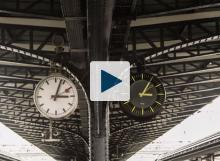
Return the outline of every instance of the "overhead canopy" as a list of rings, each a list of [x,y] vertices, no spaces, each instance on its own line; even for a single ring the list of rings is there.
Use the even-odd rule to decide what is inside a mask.
[[[220,34],[220,20],[219,5],[217,1],[204,1],[200,2],[188,0],[181,1],[149,0],[115,0],[112,20],[106,18],[107,23],[112,21],[111,32],[106,33],[107,40],[104,45],[108,51],[108,60],[127,60],[136,67],[131,69],[131,73],[135,73],[140,69],[145,72],[153,74],[161,79],[166,88],[167,100],[163,106],[164,110],[150,121],[140,122],[128,117],[121,109],[119,103],[113,102],[110,107],[110,135],[109,146],[110,160],[124,161],[144,146],[163,134],[219,95],[220,90],[219,71],[220,60],[218,55],[219,51],[219,39],[208,41],[200,41]],[[58,131],[62,131],[61,142],[53,144],[44,144],[41,140],[43,131],[48,128],[49,121],[36,110],[32,99],[32,94],[38,80],[50,74],[49,60],[56,61],[68,67],[78,78],[88,92],[89,69],[88,48],[88,22],[87,11],[88,7],[86,1],[75,0],[66,2],[57,0],[47,1],[4,1],[0,15],[0,40],[3,47],[0,51],[0,97],[0,121],[25,138],[58,160],[66,161],[76,157],[79,161],[88,160],[89,127],[88,104],[84,99],[80,108],[68,119],[61,121],[55,121],[54,126]],[[61,44],[60,49],[56,44],[56,40]],[[151,56],[156,55],[151,59],[144,59]],[[21,83],[21,79],[26,80]]]

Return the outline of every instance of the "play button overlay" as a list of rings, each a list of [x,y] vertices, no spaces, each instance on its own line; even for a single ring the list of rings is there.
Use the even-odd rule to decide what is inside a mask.
[[[91,101],[128,101],[130,98],[130,63],[126,61],[92,61],[90,64],[90,97]]]
[[[103,92],[122,82],[123,81],[114,76],[103,70],[101,70],[101,92]]]

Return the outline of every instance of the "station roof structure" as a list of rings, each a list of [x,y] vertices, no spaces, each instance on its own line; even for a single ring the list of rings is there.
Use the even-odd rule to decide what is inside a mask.
[[[113,5],[113,16],[105,20],[112,25],[106,30],[107,46],[109,53],[109,60],[126,60],[135,65],[130,72],[135,73],[141,70],[155,75],[163,81],[167,94],[167,98],[162,112],[150,121],[144,122],[135,121],[123,113],[118,102],[110,103],[110,135],[109,146],[110,160],[125,160],[146,145],[173,127],[218,96],[220,92],[220,55],[219,51],[220,27],[220,2],[216,0],[204,0],[200,1],[182,0],[116,0]],[[81,161],[88,160],[88,151],[87,147],[89,142],[88,118],[88,102],[84,101],[74,115],[67,119],[54,122],[54,128],[60,132],[61,142],[48,144],[42,142],[42,132],[48,128],[49,120],[43,117],[34,106],[32,97],[34,88],[40,79],[48,75],[50,68],[49,60],[66,65],[79,79],[88,92],[89,69],[88,64],[88,39],[89,35],[87,26],[89,21],[87,11],[91,4],[84,0],[36,0],[32,1],[22,0],[12,0],[2,1],[0,7],[0,121],[20,135],[56,159],[65,161],[76,156]],[[61,54],[54,51],[57,43],[62,43],[63,50]],[[112,5],[106,2],[106,6],[99,6],[107,8]]]

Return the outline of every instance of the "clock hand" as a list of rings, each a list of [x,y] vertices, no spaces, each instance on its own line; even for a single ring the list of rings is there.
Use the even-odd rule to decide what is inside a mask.
[[[56,95],[51,95],[51,98],[55,98],[53,97],[60,98],[69,98],[69,96],[67,95],[60,95],[54,96]]]
[[[150,84],[150,82],[148,82],[144,89],[141,93],[143,94],[146,93],[147,90]]]
[[[73,87],[70,87],[66,89],[62,92],[60,94],[66,93],[70,92],[68,91]]]
[[[140,98],[141,97],[146,96],[152,96],[152,94],[150,93],[139,93]],[[155,86],[150,86],[147,90],[146,92],[150,90],[150,89],[154,87]]]
[[[142,97],[143,94],[147,92],[148,89],[149,91],[149,88],[148,88],[153,78],[153,75],[150,80],[147,84],[144,89],[141,93],[140,97]]]
[[[60,81],[57,88],[56,92],[54,96],[54,100],[55,102],[57,97],[61,84],[62,80],[60,80]]]
[[[146,93],[142,94],[144,93],[139,93],[140,98],[141,97],[146,96],[153,96],[153,94],[151,93]]]

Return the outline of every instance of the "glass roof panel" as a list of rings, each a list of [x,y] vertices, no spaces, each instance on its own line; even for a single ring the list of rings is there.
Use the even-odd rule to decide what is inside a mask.
[[[17,134],[7,127],[1,123],[0,124],[0,153],[3,154],[8,155],[14,158],[20,159],[22,161],[55,161],[54,159],[44,152],[38,148],[34,145],[30,143]]]
[[[146,146],[135,154],[130,158],[126,161],[143,161],[144,158],[148,161],[154,161],[164,154],[166,152],[168,152],[176,149],[203,138],[213,134],[217,132],[219,132],[220,126],[219,121],[220,123],[220,116],[219,118],[220,110],[220,96],[213,101],[202,108],[189,117],[179,124]]]

